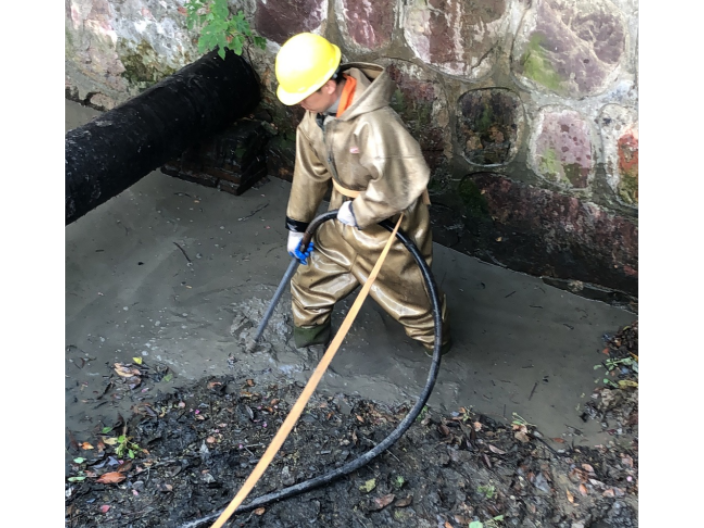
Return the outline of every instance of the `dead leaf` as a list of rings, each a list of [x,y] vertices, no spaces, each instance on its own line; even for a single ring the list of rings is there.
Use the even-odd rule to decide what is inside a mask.
[[[438,427],[440,431],[444,436],[448,436],[450,433],[449,428],[445,425],[444,424],[440,424]]]
[[[117,472],[122,473],[129,472],[132,468],[133,464],[131,460],[127,460],[118,466],[117,471]]]
[[[146,416],[157,417],[158,415],[152,408],[150,404],[145,402],[140,402],[132,407],[132,411],[136,414],[142,415]]]
[[[130,368],[120,363],[115,363],[114,365],[114,369],[117,374],[122,377],[128,378],[133,376],[134,374]]]
[[[173,488],[174,487],[170,484],[162,481],[158,483],[158,490],[164,492],[171,492]]]
[[[489,450],[496,454],[502,455],[507,453],[491,444],[489,444]]]
[[[450,521],[445,521],[444,526],[444,528],[454,528],[454,526],[453,525],[448,522]]]
[[[359,422],[364,423],[364,419],[359,415],[356,415],[356,418]]]
[[[206,438],[206,442],[211,444],[216,442],[216,439],[212,436],[210,436]]]
[[[365,492],[365,493],[369,493],[375,489],[376,485],[376,480],[374,479],[369,479],[361,486],[359,486],[359,490]]]
[[[566,492],[567,498],[570,503],[574,503],[574,495],[568,490],[566,490]]]
[[[633,412],[629,417],[626,422],[626,425],[631,426],[637,425],[638,423],[638,412]]]
[[[613,489],[610,488],[610,489],[605,490],[602,495],[604,497],[611,498],[615,497],[615,493]]]
[[[588,492],[586,487],[584,484],[580,484],[579,487],[580,493],[585,496],[589,493]]]
[[[473,427],[476,432],[480,431],[482,427],[482,425],[479,421],[475,421],[473,424]]]
[[[565,440],[563,438],[555,437],[557,438],[552,438],[553,441],[557,443],[565,443]]]
[[[264,507],[262,507],[255,509],[253,512],[255,515],[260,516],[264,514],[266,510]]]
[[[631,456],[627,455],[623,455],[621,459],[621,463],[625,466],[631,468],[635,467],[634,466],[633,458]]]
[[[518,440],[524,443],[526,443],[530,441],[530,440],[527,434],[527,429],[525,426],[521,426],[519,430],[514,434],[514,437]]]
[[[255,383],[253,379],[248,379],[247,378],[246,383],[249,387],[251,387],[255,386]]]
[[[106,514],[110,509],[110,505],[104,504],[106,505],[101,505],[99,509],[100,513]]]
[[[126,478],[121,472],[115,471],[116,472],[111,472],[103,474],[97,480],[98,483],[109,484],[116,484],[122,481]]]
[[[117,438],[113,437],[108,437],[110,438],[104,438],[103,442],[107,445],[112,445],[110,446],[117,444],[118,441]]]
[[[573,468],[568,475],[571,480],[576,483],[580,481],[584,482],[588,479],[587,478],[585,474],[584,471],[578,468]]]
[[[87,442],[83,442],[80,447],[81,447],[82,450],[91,450],[95,448],[91,445],[91,444]]]
[[[395,498],[395,494],[388,494],[373,499],[374,509],[378,511],[382,509],[392,503]]]
[[[595,472],[593,468],[590,464],[583,463],[581,466],[582,466],[582,468],[586,470],[590,475],[594,475],[595,473]]]
[[[412,495],[408,495],[407,497],[396,502],[394,505],[397,508],[401,508],[409,506],[412,502]]]

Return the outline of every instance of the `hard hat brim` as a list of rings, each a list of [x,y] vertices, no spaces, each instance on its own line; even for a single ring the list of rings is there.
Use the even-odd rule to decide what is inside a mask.
[[[330,69],[324,78],[324,80],[318,84],[317,83],[313,85],[308,89],[302,92],[293,93],[285,91],[280,84],[276,92],[278,98],[284,105],[291,106],[298,104],[310,95],[322,87],[333,75],[339,66],[341,61],[341,50],[337,45],[332,44],[335,53],[335,57]]]

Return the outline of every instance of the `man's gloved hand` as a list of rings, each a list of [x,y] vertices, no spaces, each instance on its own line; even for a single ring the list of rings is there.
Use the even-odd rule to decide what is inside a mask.
[[[305,252],[301,252],[299,249],[304,233],[299,232],[289,231],[287,246],[287,250],[290,255],[298,259],[301,264],[307,265],[307,259],[314,248],[313,241],[310,242]]]
[[[352,205],[353,201],[346,201],[339,207],[337,215],[337,219],[344,224],[354,227],[357,227],[357,222],[353,212]]]

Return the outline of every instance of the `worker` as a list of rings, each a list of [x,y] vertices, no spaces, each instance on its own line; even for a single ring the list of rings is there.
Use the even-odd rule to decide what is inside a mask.
[[[430,171],[419,146],[389,103],[396,86],[388,71],[379,65],[359,62],[341,64],[341,48],[318,35],[302,32],[285,42],[276,56],[275,72],[278,83],[277,96],[284,105],[300,105],[306,112],[297,128],[295,169],[286,215],[288,234],[287,251],[302,262],[291,281],[294,341],[297,348],[328,344],[332,337],[331,315],[334,305],[366,281],[391,233],[377,224],[386,218],[395,224],[403,212],[400,228],[418,248],[430,268],[432,261],[432,241],[426,188]],[[431,303],[419,267],[403,244],[397,240],[393,244],[370,293],[373,299],[391,316],[403,325],[407,335],[422,344],[428,354],[432,354],[434,342],[434,323]],[[338,209],[336,219],[321,224],[308,248],[299,248],[305,229],[314,218],[331,181],[333,185],[329,210]],[[440,290],[443,327],[442,353],[448,352],[451,345],[445,296]]]

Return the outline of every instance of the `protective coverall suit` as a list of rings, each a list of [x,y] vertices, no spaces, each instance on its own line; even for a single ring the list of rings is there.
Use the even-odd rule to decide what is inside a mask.
[[[307,266],[300,265],[291,283],[294,335],[297,347],[327,342],[330,337],[330,317],[334,304],[349,294],[361,283],[366,281],[390,234],[376,223],[387,218],[395,224],[400,212],[405,213],[400,228],[415,244],[430,267],[432,260],[432,244],[428,206],[420,200],[429,180],[429,169],[416,142],[388,102],[396,87],[388,72],[379,65],[365,63],[342,64],[339,71],[357,80],[351,105],[338,117],[307,112],[297,128],[296,162],[286,221],[288,230],[303,232],[314,217],[332,179],[342,188],[359,192],[352,204],[358,228],[346,225],[336,220],[323,223],[313,238],[315,249],[309,257]],[[395,241],[369,295],[403,326],[408,336],[422,343],[427,350],[432,350],[434,338],[432,308],[419,268],[401,242]],[[333,187],[329,210],[338,209],[347,198]],[[445,295],[441,292],[444,342],[449,339]]]

